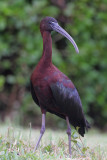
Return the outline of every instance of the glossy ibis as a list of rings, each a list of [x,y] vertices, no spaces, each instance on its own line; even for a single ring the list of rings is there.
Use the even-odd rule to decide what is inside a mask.
[[[71,131],[70,124],[72,124],[76,129],[77,125],[79,127],[78,131],[81,136],[84,136],[85,132],[85,129],[87,129],[90,127],[88,121],[85,119],[80,98],[76,89],[74,85],[70,79],[59,70],[52,64],[52,46],[51,31],[55,31],[58,32],[67,38],[73,45],[77,53],[79,53],[78,47],[77,46],[75,42],[72,38],[64,29],[60,27],[56,19],[55,19],[51,17],[46,17],[41,21],[40,25],[40,29],[43,40],[43,53],[41,58],[39,62],[33,72],[31,76],[31,92],[33,99],[38,106],[40,107],[42,114],[42,123],[39,140],[38,141],[35,147],[34,151],[37,149],[41,139],[45,131],[45,118],[46,112],[49,112],[58,116],[64,119],[66,119],[67,125],[67,130],[69,145],[69,153],[71,156]]]

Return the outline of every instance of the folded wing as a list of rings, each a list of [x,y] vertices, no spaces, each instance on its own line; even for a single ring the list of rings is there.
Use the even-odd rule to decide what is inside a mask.
[[[83,113],[82,106],[79,95],[75,87],[70,87],[70,83],[73,83],[69,80],[68,82],[68,80],[64,80],[64,82],[60,82],[52,83],[50,87],[53,95],[56,106],[60,107],[59,108],[60,111],[61,109],[62,114],[64,114],[69,117],[69,120],[72,125],[76,128],[78,125],[79,129],[78,132],[82,135],[80,136],[84,136],[85,132],[85,129],[88,129],[90,127],[88,122],[85,118]]]

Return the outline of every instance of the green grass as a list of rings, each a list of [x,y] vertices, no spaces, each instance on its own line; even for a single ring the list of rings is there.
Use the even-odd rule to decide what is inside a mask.
[[[34,153],[33,154],[33,150],[39,136],[39,132],[41,132],[37,129],[30,129],[32,128],[24,129],[19,127],[15,127],[3,125],[1,125],[0,128],[0,160],[60,160],[58,159],[65,160],[70,159],[68,155],[68,138],[66,132],[67,131],[55,130],[57,131],[53,130],[46,129],[46,131],[42,139],[42,141],[38,150]],[[73,131],[72,138],[72,151],[73,159],[78,160],[78,159],[85,160],[91,160],[89,159],[96,160],[107,160],[107,134],[101,133],[96,130],[91,130],[86,134],[85,138],[81,138],[78,136],[76,137],[74,132]],[[78,148],[77,146],[78,143]]]

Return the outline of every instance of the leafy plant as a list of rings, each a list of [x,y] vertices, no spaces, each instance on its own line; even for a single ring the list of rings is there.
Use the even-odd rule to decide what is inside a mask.
[[[12,0],[4,0],[0,2],[0,107],[1,119],[4,120],[7,116],[11,116],[12,111],[17,111],[19,119],[19,123],[25,125],[32,121],[33,125],[35,125],[35,117],[39,117],[40,112],[36,106],[33,102],[30,93],[30,84],[29,82],[31,74],[34,68],[38,62],[41,56],[42,52],[42,39],[39,30],[39,25],[42,18],[46,16],[51,16],[56,18],[61,25],[75,40],[78,45],[81,54],[76,55],[73,46],[64,38],[58,34],[52,32],[53,46],[53,63],[63,72],[72,79],[80,95],[82,102],[84,111],[88,118],[91,123],[97,126],[102,128],[106,125],[107,117],[107,72],[107,56],[106,52],[107,48],[106,42],[107,36],[107,27],[106,14],[107,6],[105,0],[99,1],[89,1],[91,0],[83,1],[84,0],[76,1],[64,1],[60,3],[60,1],[46,0],[42,1],[28,0],[20,0],[16,1]],[[17,118],[15,113],[13,120]],[[53,118],[54,121],[57,118]],[[60,121],[61,127],[62,125]]]

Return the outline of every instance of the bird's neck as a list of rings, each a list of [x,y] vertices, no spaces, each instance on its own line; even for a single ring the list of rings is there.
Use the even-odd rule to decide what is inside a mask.
[[[43,53],[41,58],[42,62],[45,66],[47,66],[51,64],[52,64],[52,44],[51,33],[49,31],[45,31],[42,33],[43,41]]]

